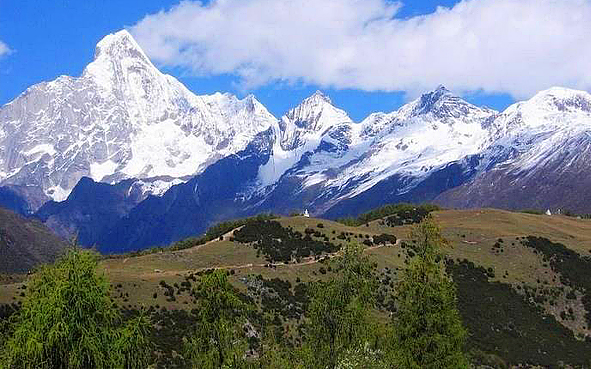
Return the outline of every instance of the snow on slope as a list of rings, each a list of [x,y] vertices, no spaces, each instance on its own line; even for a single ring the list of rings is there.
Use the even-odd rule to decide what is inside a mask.
[[[498,207],[512,209],[568,209],[575,212],[586,213],[590,212],[591,196],[590,185],[591,169],[591,96],[588,92],[559,88],[551,88],[538,94],[529,100],[512,105],[490,123],[492,142],[481,154],[481,165],[478,172],[470,181],[443,193],[437,197],[437,201],[447,206],[458,207]]]
[[[470,105],[441,86],[433,91],[391,113],[374,113],[360,123],[354,123],[344,115],[337,114],[341,111],[331,105],[327,98],[320,108],[306,110],[310,114],[301,114],[305,119],[287,119],[294,116],[293,112],[305,110],[299,107],[287,114],[279,123],[289,127],[287,122],[300,121],[299,126],[311,127],[322,126],[319,130],[307,132],[307,140],[291,151],[284,151],[276,144],[272,159],[260,172],[261,186],[272,184],[290,167],[289,173],[302,181],[302,191],[311,186],[322,186],[319,197],[328,192],[340,194],[331,201],[354,196],[370,188],[380,181],[398,173],[413,179],[409,187],[434,170],[449,163],[480,152],[489,140],[490,134],[484,123],[496,115],[495,111]],[[327,111],[337,115],[340,119],[331,119],[329,123],[316,118],[324,115],[317,113]],[[281,142],[293,142],[292,129],[286,129]],[[307,162],[298,167],[294,166],[307,151]],[[278,170],[273,177],[268,174],[271,167]]]
[[[380,181],[394,174],[400,174],[420,180],[432,171],[446,164],[477,153],[482,150],[489,136],[489,132],[483,126],[486,121],[495,115],[497,111],[477,107],[462,100],[441,86],[435,90],[404,106],[390,116],[389,122],[373,140],[369,154],[366,159],[347,169],[344,176],[334,183],[342,186],[345,182],[354,179],[368,178],[347,196],[353,196],[364,191]],[[367,127],[373,125],[372,120],[361,123]]]
[[[62,76],[53,81],[34,85],[13,101],[0,108],[0,184],[22,184],[39,186],[54,200],[63,200],[82,176],[91,176],[95,181],[116,182],[125,178],[156,179],[159,183],[153,186],[147,185],[148,190],[155,186],[160,193],[168,187],[159,182],[166,176],[170,185],[183,178],[199,172],[218,159],[243,149],[256,134],[269,128],[277,120],[251,95],[241,101],[228,93],[197,97],[174,78],[157,70],[127,31],[121,31],[105,37],[97,44],[94,61],[88,65],[81,76],[77,78]]]
[[[491,126],[492,136],[496,139],[489,150],[495,152],[502,151],[514,153],[511,163],[514,170],[524,175],[554,160],[566,150],[576,151],[577,147],[569,147],[564,145],[579,142],[573,138],[580,136],[591,138],[591,94],[583,91],[556,87],[540,92],[529,100],[513,104],[497,117]]]
[[[315,150],[320,144],[323,139],[335,144],[339,140],[332,137],[336,130],[345,131],[352,131],[354,123],[344,111],[333,106],[329,98],[317,90],[316,93],[304,100],[296,107],[287,112],[274,128],[275,136],[272,154],[270,160],[259,169],[259,179],[261,188],[275,184],[284,173],[298,163],[305,153]]]
[[[53,200],[63,200],[82,176],[90,176],[96,181],[114,183],[127,178],[138,178],[137,186],[145,193],[162,194],[172,185],[186,180],[221,158],[241,151],[260,133],[271,128],[274,133],[270,159],[259,166],[257,188],[246,190],[251,195],[269,194],[283,178],[296,179],[302,190],[320,187],[317,196],[332,203],[360,194],[386,178],[396,175],[406,178],[406,187],[395,190],[404,193],[438,169],[472,155],[482,155],[482,171],[510,159],[513,170],[526,174],[567,151],[575,152],[581,137],[591,137],[591,98],[588,93],[556,87],[542,92],[527,101],[514,104],[502,113],[469,104],[441,86],[391,113],[373,113],[360,123],[354,123],[343,110],[336,108],[327,96],[317,92],[277,120],[252,95],[241,100],[230,94],[194,95],[174,78],[158,71],[128,33],[121,31],[103,38],[97,45],[94,59],[79,78],[62,76],[53,81],[34,85],[13,101],[0,108],[0,185],[12,184],[40,186]]]

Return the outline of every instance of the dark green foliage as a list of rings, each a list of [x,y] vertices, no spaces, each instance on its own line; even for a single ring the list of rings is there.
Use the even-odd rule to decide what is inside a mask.
[[[349,226],[357,226],[379,219],[387,217],[386,223],[391,226],[406,224],[411,224],[420,222],[426,215],[433,211],[442,210],[439,206],[432,204],[424,204],[418,205],[403,203],[397,204],[390,204],[360,215],[356,218],[345,218],[339,219],[336,221]]]
[[[183,338],[194,334],[196,323],[196,318],[195,314],[182,310],[168,310],[164,309],[160,310],[156,307],[151,307],[149,311],[153,322],[155,326],[151,339],[155,346],[155,350],[154,363],[158,369],[181,368],[187,368],[189,364],[180,354],[183,346]]]
[[[144,367],[148,359],[147,352],[150,348],[147,337],[150,322],[143,315],[123,325],[118,311],[109,296],[109,284],[105,277],[96,273],[98,257],[95,253],[74,248],[54,265],[42,267],[32,276],[28,283],[28,296],[24,301],[21,310],[11,318],[10,336],[7,340],[0,360],[0,367],[13,368],[137,368]]]
[[[244,225],[255,222],[259,222],[265,220],[271,220],[277,218],[274,214],[260,214],[253,217],[242,219],[230,221],[223,222],[216,225],[208,229],[205,235],[206,240],[211,240],[215,239],[224,234]]]
[[[0,351],[3,347],[5,342],[10,336],[12,331],[12,327],[9,323],[10,317],[16,314],[20,309],[20,305],[16,303],[11,304],[4,304],[0,305]]]
[[[226,271],[217,270],[212,273],[205,275],[195,289],[194,294],[198,301],[198,305],[195,310],[197,317],[197,327],[193,336],[185,341],[185,353],[193,367],[209,369],[224,367],[242,367],[244,363],[243,356],[247,346],[241,327],[245,322],[245,317],[248,307],[239,297],[237,293],[228,281]]]
[[[334,368],[349,350],[359,347],[370,341],[374,331],[368,320],[368,310],[375,305],[375,295],[377,280],[374,275],[374,267],[363,254],[363,249],[359,246],[350,245],[345,247],[343,255],[335,258],[333,268],[337,273],[334,279],[327,282],[318,282],[311,285],[311,295],[309,308],[306,314],[308,321],[305,327],[305,347],[307,367],[315,368]]]
[[[234,232],[234,237],[237,242],[253,244],[254,247],[261,251],[269,262],[288,262],[295,258],[299,258],[326,253],[330,253],[338,251],[339,247],[327,241],[320,241],[312,238],[311,234],[315,234],[315,230],[309,229],[305,236],[288,228],[283,228],[279,222],[266,220],[255,221],[250,222],[240,229]]]
[[[463,327],[457,307],[456,291],[454,283],[446,274],[438,251],[444,244],[439,228],[430,219],[426,219],[413,229],[412,236],[417,254],[396,285],[396,297],[398,308],[393,321],[393,341],[392,358],[398,367],[411,369],[468,368],[468,362],[463,352],[466,333]]]
[[[544,212],[540,210],[534,209],[525,209],[520,211],[523,213],[537,215],[544,215]]]
[[[219,223],[209,228],[203,236],[197,237],[192,237],[179,241],[178,241],[167,247],[155,247],[125,254],[115,255],[106,255],[105,258],[115,259],[145,255],[166,251],[174,251],[181,250],[201,245],[216,239],[223,240],[223,235],[237,228],[249,223],[258,221],[274,219],[278,217],[270,213],[271,214],[261,214],[252,217],[236,220],[227,221]]]
[[[552,270],[560,274],[560,278],[562,283],[582,292],[583,294],[582,302],[587,312],[586,315],[587,324],[591,327],[591,258],[583,256],[559,243],[555,243],[545,238],[529,236],[521,241],[524,245],[540,252],[545,258],[549,260]]]
[[[306,307],[308,302],[307,290],[306,285],[298,283],[292,291],[292,286],[290,282],[276,278],[269,280],[263,278],[260,275],[256,278],[261,282],[264,289],[261,293],[261,306],[264,313],[277,312],[285,319],[299,319]],[[251,293],[256,293],[252,287],[248,287]]]
[[[409,206],[402,207],[392,215],[389,216],[384,219],[385,224],[389,226],[399,226],[407,224],[416,224],[421,222],[431,211],[436,210],[426,206],[413,207]]]
[[[397,240],[397,237],[393,235],[387,234],[380,234],[382,235],[374,236],[373,239],[373,243],[378,244],[385,244],[387,243],[396,244]]]
[[[148,316],[144,311],[140,311],[136,316],[128,320],[114,342],[114,349],[120,357],[120,363],[124,369],[143,368],[147,368],[154,347],[150,340],[151,326],[151,322]]]
[[[460,312],[470,334],[468,342],[470,349],[502,357],[509,365],[525,364],[549,367],[560,367],[560,363],[564,362],[579,367],[587,367],[591,359],[591,343],[576,340],[572,332],[556,321],[554,317],[545,314],[537,307],[527,302],[525,298],[512,289],[511,285],[488,281],[487,271],[483,268],[474,266],[473,262],[463,261],[458,263],[449,262],[448,268],[458,286],[458,297]]]

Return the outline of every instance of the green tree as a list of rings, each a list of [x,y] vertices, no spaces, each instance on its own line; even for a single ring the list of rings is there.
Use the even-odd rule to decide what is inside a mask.
[[[288,368],[299,369],[303,368],[300,357],[298,357],[293,349],[289,347],[282,341],[278,339],[277,334],[274,329],[265,329],[266,334],[262,337],[262,341],[259,353],[260,357],[258,361],[258,365],[253,367],[268,369],[277,369]],[[262,324],[270,325],[269,321],[265,322]]]
[[[150,353],[145,349],[150,347],[148,340],[149,321],[145,318],[132,319],[123,327],[119,313],[109,294],[109,284],[104,275],[97,273],[98,255],[91,251],[72,248],[54,265],[41,267],[28,282],[28,295],[23,302],[21,311],[10,320],[10,335],[7,340],[0,361],[0,368],[25,368],[58,369],[82,368],[86,369],[103,368],[144,368]]]
[[[120,366],[125,369],[142,368],[147,368],[149,364],[149,359],[151,355],[153,346],[150,340],[150,335],[151,323],[149,318],[142,309],[137,317],[130,319],[125,325],[118,336],[114,348],[117,352],[117,356]]]
[[[308,367],[317,368],[335,368],[341,356],[345,354],[351,349],[364,346],[370,339],[370,323],[368,319],[368,311],[375,303],[376,280],[373,271],[373,266],[367,257],[363,255],[363,247],[351,244],[344,247],[342,255],[334,259],[333,268],[337,273],[334,279],[327,282],[318,282],[312,286],[310,305],[307,314],[308,319],[305,336],[306,340],[302,352]]]
[[[186,355],[193,367],[202,369],[227,368],[239,368],[246,367],[247,363],[243,358],[247,348],[246,341],[243,337],[242,326],[245,322],[245,318],[248,307],[238,296],[229,282],[225,271],[217,270],[212,273],[205,275],[193,292],[198,301],[197,312],[197,327],[194,336],[186,340],[185,345]]]
[[[468,368],[468,363],[463,351],[466,334],[458,311],[455,285],[445,271],[440,248],[446,244],[439,228],[429,216],[413,228],[411,236],[415,244],[413,245],[416,255],[396,286],[396,294],[398,309],[393,322],[393,347],[392,351],[393,361],[397,367],[410,369],[451,368]]]

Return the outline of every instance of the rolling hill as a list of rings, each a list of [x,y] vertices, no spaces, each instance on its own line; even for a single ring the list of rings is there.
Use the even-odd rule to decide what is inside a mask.
[[[0,207],[0,273],[22,273],[28,271],[38,264],[53,262],[58,255],[63,251],[67,244],[40,222],[36,220],[31,220]]]
[[[458,307],[469,333],[469,349],[473,362],[494,367],[532,366],[555,367],[562,363],[585,368],[591,360],[591,221],[564,216],[547,216],[492,209],[433,211],[433,215],[450,244],[444,249],[448,271],[458,287]],[[333,272],[328,261],[342,243],[355,242],[364,244],[366,252],[375,263],[380,282],[376,319],[386,321],[393,310],[392,291],[398,275],[413,255],[409,234],[413,222],[421,218],[421,213],[404,211],[351,226],[328,220],[298,216],[253,221],[234,229],[223,229],[207,242],[189,238],[166,249],[147,250],[142,253],[106,257],[100,267],[111,280],[114,300],[127,311],[146,307],[161,327],[155,337],[162,356],[161,367],[176,367],[172,352],[182,343],[182,336],[190,332],[194,299],[189,290],[201,276],[215,267],[227,270],[234,285],[247,296],[259,297],[259,308],[275,310],[286,338],[297,340],[297,327],[306,308],[306,284],[310,282],[329,279]],[[20,299],[22,283],[5,283],[0,288],[0,303],[14,303]]]

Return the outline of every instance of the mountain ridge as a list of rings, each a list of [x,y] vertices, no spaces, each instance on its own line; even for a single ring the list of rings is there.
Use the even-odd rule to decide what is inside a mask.
[[[214,221],[272,211],[286,213],[308,209],[312,215],[344,216],[389,202],[437,201],[449,207],[493,206],[558,207],[565,203],[567,182],[577,184],[569,190],[585,193],[588,162],[587,138],[591,136],[591,96],[587,92],[555,87],[540,92],[527,101],[515,103],[502,112],[470,104],[441,85],[389,113],[373,113],[360,122],[354,122],[345,111],[335,106],[328,96],[318,91],[276,119],[252,94],[241,100],[231,94],[195,95],[178,81],[157,70],[127,30],[107,36],[96,45],[95,58],[79,77],[60,77],[54,81],[35,85],[0,110],[0,194],[0,201],[20,212],[33,213],[64,236],[86,229],[85,243],[123,244],[127,248],[167,243],[202,231]],[[134,233],[133,226],[146,230],[156,223],[160,233],[147,238]],[[535,201],[515,201],[524,197],[536,197],[536,188],[545,188],[544,197]],[[573,209],[591,212],[591,199],[586,203]],[[79,182],[87,190],[69,198]],[[55,201],[45,207],[39,191]],[[174,207],[183,208],[184,218],[174,214]],[[531,189],[525,192],[518,190],[516,183]],[[100,222],[99,231],[89,231]],[[162,229],[163,224],[179,229]]]

